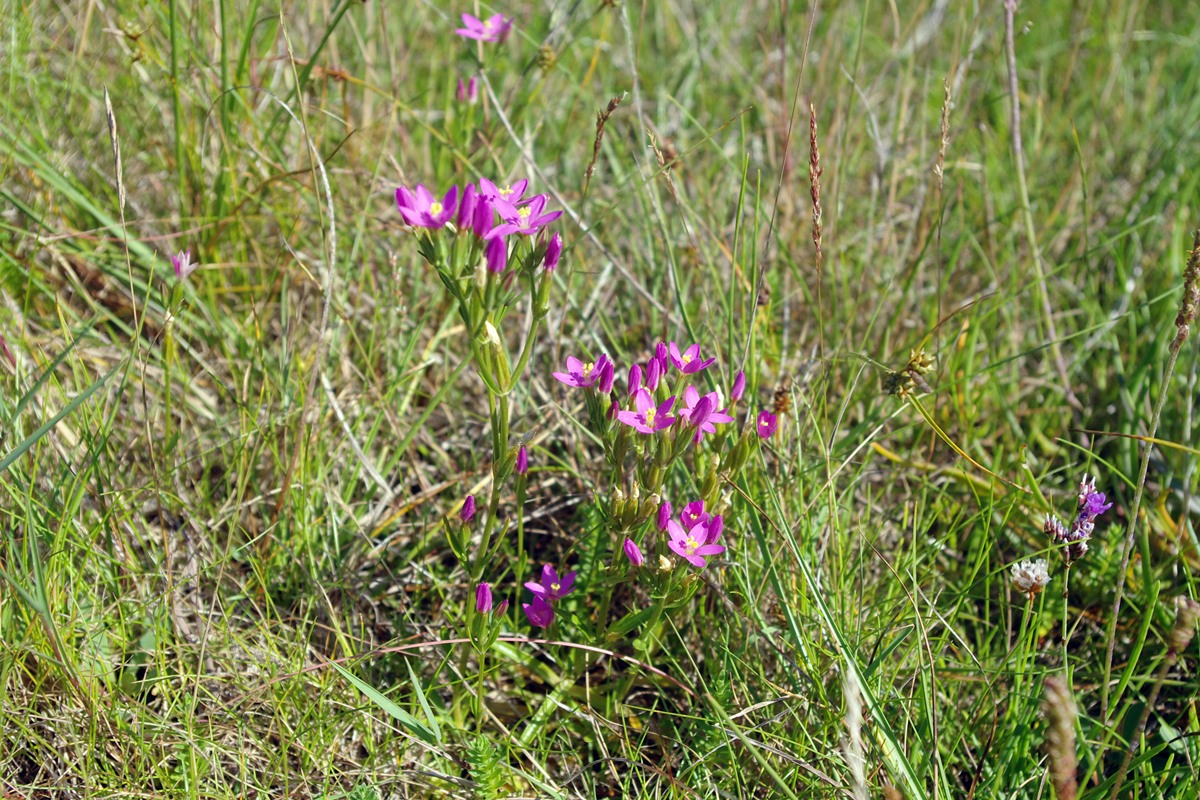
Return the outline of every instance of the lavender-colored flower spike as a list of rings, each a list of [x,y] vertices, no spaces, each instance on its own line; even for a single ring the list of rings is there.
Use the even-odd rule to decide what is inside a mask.
[[[1088,542],[1094,530],[1096,518],[1111,508],[1113,504],[1108,502],[1104,493],[1096,492],[1094,479],[1085,474],[1081,482],[1077,502],[1077,512],[1069,528],[1063,522],[1053,515],[1047,517],[1043,530],[1053,543],[1060,546],[1065,565],[1069,567],[1084,556],[1089,548]]]
[[[485,614],[491,612],[493,605],[493,598],[491,588],[488,583],[480,583],[476,589],[476,610],[481,613]]]
[[[626,556],[631,564],[636,567],[641,567],[644,563],[644,557],[640,549],[631,539],[626,538],[623,545],[623,549]]]
[[[476,502],[473,495],[468,495],[465,499],[460,514],[460,519],[465,523],[470,521],[473,517],[476,511]]]

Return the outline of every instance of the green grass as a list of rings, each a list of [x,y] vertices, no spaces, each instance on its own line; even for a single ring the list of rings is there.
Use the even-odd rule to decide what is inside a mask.
[[[24,5],[8,1],[0,67],[0,330],[16,361],[0,365],[0,787],[10,797],[763,797],[1052,798],[1043,681],[1057,675],[1073,690],[1080,798],[1109,798],[1130,742],[1136,745],[1119,797],[1191,799],[1200,789],[1198,645],[1168,654],[1177,596],[1197,597],[1196,337],[1166,370],[1192,231],[1200,225],[1200,25],[1189,2],[1030,2],[1017,11],[1015,45],[1029,217],[1015,167],[1002,3],[825,3],[817,15],[786,2],[534,3],[482,8],[517,19],[508,43],[477,47],[452,35],[461,5],[344,2],[284,9],[259,3]],[[511,441],[532,437],[523,533],[531,572],[544,561],[580,571],[547,643],[524,619],[515,541],[481,567],[511,608],[502,635],[481,660],[462,640],[475,589],[445,535],[464,494],[487,497],[492,485],[488,395],[472,364],[472,334],[395,211],[394,187],[527,176],[570,208],[558,225],[568,245],[524,378],[512,393]],[[605,589],[621,548],[605,521],[614,490],[579,397],[549,377],[569,354],[610,352],[622,370],[661,340],[698,341],[719,360],[699,384],[727,388],[739,367],[750,377],[742,411],[787,404],[777,435],[713,490],[725,500],[725,552],[682,607],[604,632],[625,614],[653,606],[642,581]],[[1048,510],[1069,518],[1085,470],[1115,502],[1070,578],[1040,530]],[[821,158],[822,264],[816,269],[809,181],[809,102],[816,111]],[[918,405],[883,390],[920,348],[937,360]],[[1008,583],[1012,563],[1037,556],[1050,561],[1049,589],[1030,603]],[[677,507],[698,494],[714,465],[702,457],[670,472],[666,495]],[[454,83],[484,57],[483,103],[466,110],[454,102]],[[530,314],[520,298],[502,330],[511,348],[523,341]],[[167,255],[187,247],[203,266],[179,287]],[[619,95],[588,187],[597,112]],[[1113,617],[1126,531],[1142,489],[1119,611]],[[943,183],[937,177],[945,81],[951,89]],[[860,696],[862,777],[852,767],[855,695]],[[118,174],[103,107],[109,91],[123,166]],[[510,522],[521,516],[506,482],[498,512]],[[1160,438],[1139,481],[1144,436]],[[1155,432],[1150,417],[1166,380],[1165,405]],[[538,67],[543,43],[557,56],[552,70]]]

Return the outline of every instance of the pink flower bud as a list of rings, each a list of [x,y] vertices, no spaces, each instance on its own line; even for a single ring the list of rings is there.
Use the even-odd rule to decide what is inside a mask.
[[[476,508],[476,503],[473,495],[468,495],[465,499],[460,514],[460,519],[465,523],[470,521],[475,514]]]
[[[505,238],[502,234],[488,241],[486,249],[486,261],[488,271],[494,273],[501,273],[505,270],[507,259],[507,247]]]
[[[526,447],[522,445],[518,451],[515,468],[516,473],[519,475],[525,475],[528,469],[528,456]]]
[[[628,391],[631,396],[642,386],[643,374],[643,370],[640,365],[635,364],[630,368],[628,382]]]
[[[615,367],[612,362],[606,359],[602,367],[602,371],[598,379],[598,389],[603,394],[610,394],[613,388]]]
[[[762,409],[757,418],[757,432],[760,438],[764,439],[769,439],[774,433],[778,424],[778,419],[776,415]]]
[[[641,567],[644,563],[644,558],[642,552],[638,547],[631,539],[627,538],[624,542],[623,549],[625,554],[632,565],[636,567]]]
[[[492,592],[489,584],[485,583],[480,583],[476,589],[476,610],[481,613],[485,614],[491,612],[493,605],[493,601]]]
[[[655,391],[663,373],[663,370],[660,362],[656,357],[649,359],[646,369],[645,387],[651,391]]]
[[[744,393],[746,382],[744,371],[739,371],[736,376],[730,394],[731,402],[737,402],[742,398]]]
[[[550,239],[547,247],[544,259],[544,265],[546,272],[554,271],[559,262],[562,250],[562,238],[560,234],[556,232]]]
[[[668,523],[671,519],[672,509],[671,504],[664,499],[659,506],[657,518],[657,526],[660,531],[666,531],[668,527]]]
[[[479,202],[474,184],[467,184],[464,190],[457,213],[456,220],[456,226],[460,232],[465,230],[472,225],[474,217],[477,202]]]

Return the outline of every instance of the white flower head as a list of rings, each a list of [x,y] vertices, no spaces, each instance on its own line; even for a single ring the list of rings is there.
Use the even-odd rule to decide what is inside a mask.
[[[1016,590],[1025,594],[1031,599],[1042,591],[1050,580],[1046,559],[1038,559],[1034,561],[1023,561],[1014,565],[1012,569],[1012,584]]]

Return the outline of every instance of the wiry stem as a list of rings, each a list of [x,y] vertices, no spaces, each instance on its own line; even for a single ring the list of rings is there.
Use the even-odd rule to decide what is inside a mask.
[[[1015,54],[1014,31],[1014,17],[1018,0],[1005,0],[1005,38],[1011,107],[1011,123],[1012,145],[1025,230],[1031,252],[1042,309],[1051,350],[1068,403],[1076,409],[1082,409],[1082,405],[1071,388],[1057,333],[1045,278],[1044,269],[1030,202],[1025,168],[1021,128],[1019,90]]]

